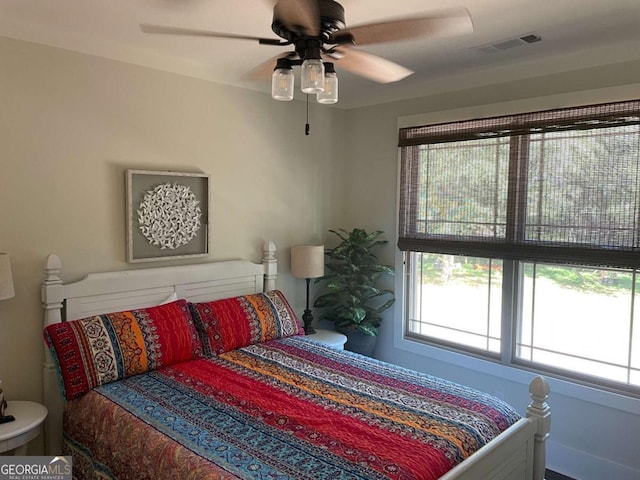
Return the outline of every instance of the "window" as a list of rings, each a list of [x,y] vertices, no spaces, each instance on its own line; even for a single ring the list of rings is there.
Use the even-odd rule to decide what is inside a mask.
[[[409,290],[408,313],[408,331],[415,335],[429,337],[453,344],[460,344],[498,356],[500,352],[501,334],[501,313],[502,261],[482,258],[458,257],[447,255],[417,252],[411,252],[409,264],[416,271],[411,271],[412,286]]]
[[[400,129],[401,167],[399,222],[399,248],[406,253],[406,332],[410,337],[465,349],[507,363],[525,365],[640,393],[640,320],[636,320],[640,262],[640,101],[626,102]]]

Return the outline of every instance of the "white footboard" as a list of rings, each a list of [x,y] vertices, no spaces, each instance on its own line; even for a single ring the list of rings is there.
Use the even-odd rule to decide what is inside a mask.
[[[546,402],[550,391],[548,382],[543,377],[536,377],[531,383],[529,389],[532,400],[527,410],[527,418],[522,419],[446,474],[439,480],[544,480],[546,456],[545,451],[545,442],[550,432],[550,409]]]

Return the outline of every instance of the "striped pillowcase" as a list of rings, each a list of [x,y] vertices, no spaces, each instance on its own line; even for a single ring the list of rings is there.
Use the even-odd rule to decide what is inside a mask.
[[[65,397],[69,400],[76,398],[97,386],[180,362],[202,357],[202,344],[185,299],[158,306],[107,314],[50,325],[44,329],[44,337],[57,366]]]
[[[265,293],[251,294],[209,302],[189,304],[194,321],[201,335],[204,355],[208,357],[246,346],[271,340],[296,335],[305,335],[302,325],[283,294],[278,289]]]

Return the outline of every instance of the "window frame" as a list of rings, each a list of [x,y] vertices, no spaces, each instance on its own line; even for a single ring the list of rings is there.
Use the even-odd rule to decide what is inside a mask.
[[[500,258],[503,262],[503,285],[501,331],[501,353],[496,356],[484,351],[466,347],[450,342],[432,339],[427,340],[422,336],[409,334],[409,326],[408,307],[411,293],[408,288],[410,281],[409,255],[412,250],[398,251],[397,264],[403,272],[398,283],[403,299],[398,308],[401,313],[400,343],[409,341],[442,349],[469,357],[482,359],[508,367],[514,367],[520,370],[549,374],[558,378],[607,391],[640,397],[640,388],[631,385],[599,378],[521,359],[516,356],[518,330],[522,323],[522,302],[518,302],[515,298],[522,298],[523,280],[523,267],[520,259],[484,255],[475,252],[469,255],[487,258]],[[590,263],[581,258],[574,258],[572,262],[556,262],[560,265],[564,263],[571,266],[581,265],[595,267],[600,265]],[[627,264],[624,258],[625,265],[612,265],[616,267],[638,272],[638,264]],[[528,142],[528,136],[512,136],[511,142]],[[507,215],[524,215],[513,208],[509,208]],[[401,157],[399,152],[398,180],[402,174]],[[506,234],[511,237],[521,234],[512,230]],[[504,295],[504,290],[508,287],[510,292],[517,292],[517,294]],[[398,204],[401,204],[401,193],[398,187]],[[517,174],[510,168],[509,176]],[[448,253],[434,250],[433,253]],[[547,263],[540,261],[533,261],[533,263]],[[507,221],[508,229],[512,222]],[[515,205],[510,201],[508,205]],[[531,260],[521,259],[526,262]]]
[[[459,360],[461,356],[482,360],[505,367],[511,367],[523,371],[549,375],[562,380],[618,394],[627,395],[640,399],[640,387],[559,367],[518,358],[516,353],[518,329],[522,324],[522,302],[516,301],[516,296],[522,298],[523,281],[522,263],[515,260],[503,260],[503,287],[501,321],[501,352],[497,353],[483,350],[450,341],[409,332],[409,305],[411,293],[410,261],[408,258],[412,251],[398,251],[402,265],[401,286],[403,302],[399,302],[401,323],[399,321],[401,341],[433,348],[453,353],[453,358],[441,353],[434,355],[433,349],[428,352],[439,360],[452,361],[468,367],[468,362]],[[424,353],[419,349],[398,343],[395,345],[416,353]],[[640,278],[638,268],[630,271]],[[508,295],[503,294],[506,288],[512,293]],[[489,368],[488,372],[493,374],[493,369]],[[576,265],[566,265],[572,268]],[[518,294],[512,294],[516,289]]]

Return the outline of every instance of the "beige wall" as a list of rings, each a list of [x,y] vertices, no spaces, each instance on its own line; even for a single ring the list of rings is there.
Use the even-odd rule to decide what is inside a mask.
[[[276,241],[281,274],[277,283],[301,310],[304,304],[304,284],[289,276],[289,249],[292,244],[320,241],[325,225],[332,223],[332,213],[341,202],[341,195],[336,148],[342,143],[341,111],[311,104],[311,136],[304,136],[305,111],[303,102],[277,103],[267,95],[67,51],[0,38],[0,206],[0,251],[11,254],[16,297],[0,303],[0,378],[9,399],[41,400],[42,320],[38,291],[46,255],[57,252],[64,262],[63,280],[75,281],[88,272],[129,268],[125,261],[125,210],[124,173],[127,168],[211,173],[212,180],[211,211],[211,260],[238,257],[259,261],[263,240]]]

